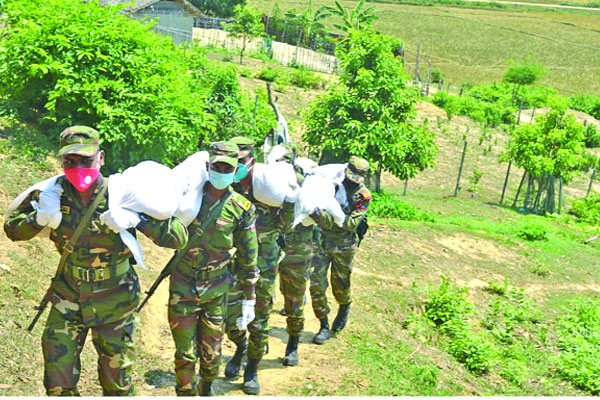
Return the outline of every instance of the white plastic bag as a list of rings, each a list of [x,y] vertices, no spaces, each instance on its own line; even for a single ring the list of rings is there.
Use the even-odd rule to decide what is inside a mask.
[[[31,186],[24,191],[15,198],[9,205],[6,212],[6,218],[8,218],[17,208],[33,191],[37,190],[42,191],[55,187],[57,184],[56,182],[58,178],[64,176],[64,174],[59,174],[43,181],[37,183]],[[45,227],[35,236],[48,236],[50,231],[50,227]],[[62,186],[60,190],[62,193]]]
[[[287,149],[283,146],[279,144],[272,148],[266,158],[266,161],[268,165],[273,164],[283,157],[286,153]]]
[[[311,173],[314,168],[318,167],[318,164],[314,161],[306,157],[297,157],[294,162],[294,166],[295,165],[301,168],[305,175]]]
[[[339,202],[335,199],[335,188],[334,184],[323,177],[319,175],[311,175],[306,177],[300,191],[299,197],[294,206],[295,218],[292,226],[294,227],[300,223],[306,226],[313,224],[314,222],[309,216],[318,208],[326,211],[333,216],[336,224],[341,227],[346,217]]]
[[[252,183],[253,196],[260,202],[273,207],[281,207],[286,197],[292,194],[298,187],[296,176],[292,165],[284,162],[277,162],[269,165],[260,163],[256,163],[254,167]]]
[[[311,174],[319,175],[325,178],[329,181],[335,184],[341,184],[345,177],[345,171],[348,164],[327,164],[325,165],[318,166],[310,171],[310,175]]]

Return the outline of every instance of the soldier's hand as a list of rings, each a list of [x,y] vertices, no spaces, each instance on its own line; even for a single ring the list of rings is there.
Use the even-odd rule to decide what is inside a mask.
[[[117,233],[121,232],[128,229],[136,227],[140,222],[140,217],[136,212],[125,209],[119,208],[111,209],[106,211],[100,215],[100,221],[104,224],[108,226],[111,230]]]
[[[41,192],[39,197],[39,201],[31,204],[37,212],[36,217],[36,222],[42,226],[48,226],[53,229],[58,228],[62,219],[62,214],[60,208],[60,197],[63,191],[62,187],[60,185],[56,185]]]
[[[242,300],[242,316],[237,319],[236,324],[239,330],[245,330],[248,324],[254,320],[255,316],[255,312],[254,307],[255,309],[256,300]]]

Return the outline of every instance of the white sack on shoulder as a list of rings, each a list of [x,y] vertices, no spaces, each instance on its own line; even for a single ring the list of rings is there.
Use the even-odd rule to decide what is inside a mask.
[[[347,162],[346,164],[329,164],[318,166],[310,171],[311,174],[319,175],[336,184],[341,184],[345,177],[345,171],[347,166]]]
[[[295,216],[293,227],[300,223],[306,226],[313,224],[314,222],[309,216],[318,208],[326,211],[333,216],[336,224],[341,227],[346,217],[340,205],[335,197],[335,188],[334,184],[323,177],[319,175],[311,175],[307,176],[300,190],[300,193],[294,207]]]
[[[306,157],[297,157],[294,162],[294,166],[295,165],[301,168],[305,175],[306,174],[311,173],[314,168],[318,167],[318,164],[314,161]]]
[[[201,151],[191,155],[179,165],[172,169],[178,176],[184,180],[184,193],[178,208],[174,214],[187,226],[195,219],[199,212],[202,204],[203,191],[205,183],[208,181],[208,173],[206,169],[206,164],[209,160],[209,153],[206,151]]]
[[[24,191],[15,198],[9,205],[6,212],[6,219],[10,216],[33,191],[38,190],[42,192],[49,189],[54,188],[57,184],[56,180],[60,177],[64,176],[64,174],[59,174],[43,181],[37,183],[31,186]],[[35,236],[48,236],[50,231],[50,227],[45,227]],[[55,188],[56,191],[60,190],[60,193],[62,193],[62,188],[58,184],[59,188]]]
[[[287,149],[283,146],[279,144],[272,148],[266,158],[267,164],[273,164],[283,157],[286,153]]]
[[[278,162],[268,165],[260,163],[256,163],[254,167],[252,184],[253,196],[260,202],[273,207],[281,207],[286,197],[298,188],[295,172],[292,165],[284,162]]]

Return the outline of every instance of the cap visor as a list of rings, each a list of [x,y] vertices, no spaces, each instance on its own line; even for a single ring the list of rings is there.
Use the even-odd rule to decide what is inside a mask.
[[[235,158],[230,157],[226,156],[214,156],[209,159],[211,164],[222,162],[230,165],[234,167],[238,167],[238,160]]]
[[[94,145],[86,144],[73,144],[62,147],[59,151],[59,156],[70,154],[75,154],[88,157],[95,155],[98,149]]]

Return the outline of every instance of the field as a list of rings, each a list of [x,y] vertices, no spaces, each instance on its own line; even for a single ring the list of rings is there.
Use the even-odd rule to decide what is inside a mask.
[[[458,88],[463,82],[486,83],[501,79],[509,60],[531,60],[546,67],[548,71],[540,83],[555,88],[567,95],[581,91],[592,93],[600,92],[600,80],[596,77],[600,71],[600,11],[511,10],[371,3],[376,6],[379,18],[373,25],[383,32],[398,36],[405,42],[408,66],[414,71],[417,47],[421,42],[421,62],[420,77],[426,77],[426,60],[430,58],[433,68],[439,68],[445,73],[447,82]],[[280,2],[272,0],[254,0],[250,2],[270,14],[276,2],[283,11],[293,8],[304,12],[309,1],[299,0]],[[331,5],[330,1],[316,0],[314,6]],[[354,7],[355,1],[341,1],[347,8]],[[331,26],[335,18],[324,19],[325,24]]]

